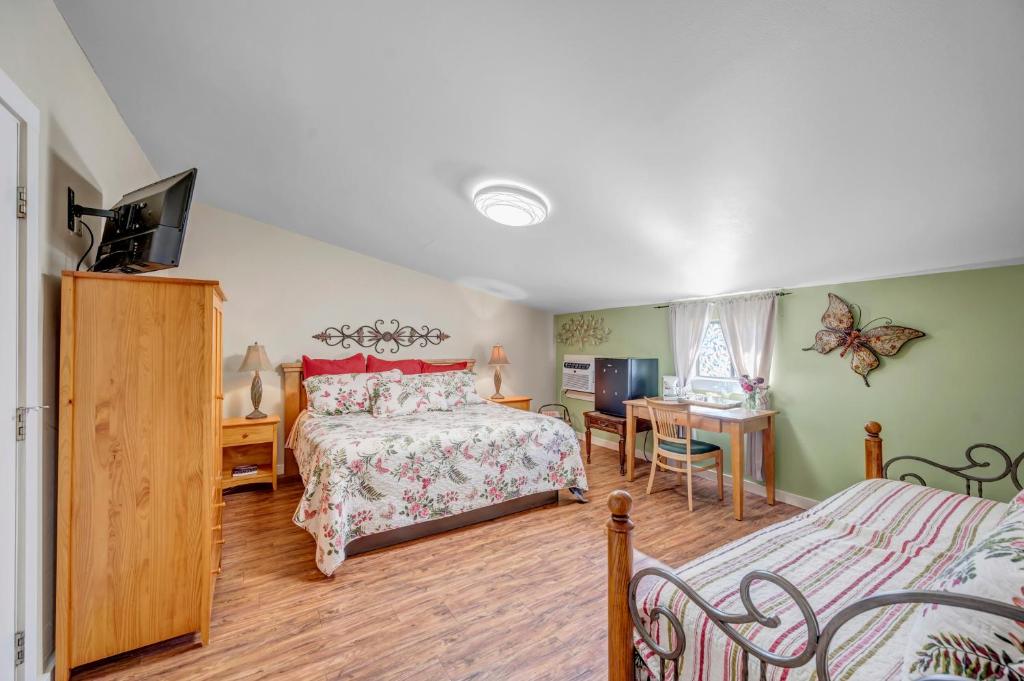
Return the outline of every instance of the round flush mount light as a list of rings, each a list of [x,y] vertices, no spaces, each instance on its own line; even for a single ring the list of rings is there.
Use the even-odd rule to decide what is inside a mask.
[[[503,225],[517,227],[534,225],[543,221],[550,210],[547,201],[538,193],[524,187],[503,183],[501,184],[488,184],[477,189],[473,196],[474,205],[484,215],[490,219]]]

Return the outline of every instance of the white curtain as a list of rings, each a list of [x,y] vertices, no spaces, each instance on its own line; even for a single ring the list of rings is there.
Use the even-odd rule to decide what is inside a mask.
[[[775,337],[776,305],[777,291],[767,292],[719,300],[716,304],[718,316],[732,360],[738,374],[764,378],[766,385],[770,385],[770,375]],[[763,432],[746,435],[746,475],[763,482]]]
[[[710,303],[706,301],[689,301],[670,304],[670,333],[676,373],[680,381],[680,385],[685,385],[692,374],[698,357],[701,340],[710,314]]]

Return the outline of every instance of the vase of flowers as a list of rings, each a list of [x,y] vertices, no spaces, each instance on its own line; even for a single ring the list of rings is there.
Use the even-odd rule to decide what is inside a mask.
[[[764,378],[760,377],[751,378],[749,375],[742,375],[740,379],[740,385],[745,395],[744,406],[748,409],[754,410],[761,409],[768,409],[768,387]]]

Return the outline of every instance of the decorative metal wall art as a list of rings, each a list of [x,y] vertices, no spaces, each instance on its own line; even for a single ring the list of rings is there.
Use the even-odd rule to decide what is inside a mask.
[[[563,321],[556,336],[557,341],[563,344],[582,348],[587,345],[597,346],[608,340],[612,332],[604,327],[604,318],[593,315],[580,314]]]
[[[823,355],[841,347],[840,357],[845,357],[847,352],[851,352],[851,369],[862,377],[866,386],[870,387],[867,375],[880,365],[879,355],[887,357],[895,355],[907,341],[926,336],[924,332],[908,327],[894,325],[892,319],[887,317],[877,318],[863,325],[858,324],[861,309],[854,304],[850,304],[835,294],[828,293],[829,304],[821,319],[822,324],[825,328],[816,333],[813,345],[802,350],[814,350]],[[881,326],[869,328],[874,322],[882,322]]]
[[[387,348],[392,353],[397,353],[401,347],[409,347],[418,343],[423,347],[430,345],[437,345],[451,337],[439,329],[425,325],[418,327],[403,325],[395,318],[390,321],[391,329],[382,328],[384,320],[378,319],[372,325],[366,324],[351,331],[351,325],[343,325],[339,327],[328,327],[323,331],[314,335],[314,339],[321,341],[330,346],[340,345],[344,348],[349,348],[352,342],[364,348],[373,348],[375,352],[381,353]]]

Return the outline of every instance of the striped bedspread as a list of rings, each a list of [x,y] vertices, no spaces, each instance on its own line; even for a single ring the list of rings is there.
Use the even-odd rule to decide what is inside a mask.
[[[822,627],[846,604],[877,592],[927,588],[943,569],[1002,517],[1006,504],[891,480],[867,480],[855,485],[798,516],[735,541],[679,568],[677,574],[713,605],[728,612],[744,613],[738,591],[741,576],[753,570],[770,570],[793,582],[808,599]],[[857,617],[842,628],[830,648],[830,670],[834,679],[877,681],[899,678],[913,605],[877,609]],[[681,679],[692,681],[739,679],[741,650],[676,588],[661,581],[642,601],[641,613],[649,613],[656,603],[678,614],[687,634]],[[775,654],[794,655],[806,646],[806,632],[801,615],[792,600],[771,584],[758,583],[750,594],[763,613],[781,617],[781,625],[773,629],[754,624],[736,626],[739,632]],[[799,669],[769,668],[768,678],[796,681],[815,678],[813,660]],[[637,638],[637,649],[657,679],[658,658]],[[660,645],[665,645],[668,627],[663,618],[655,634]],[[758,678],[760,664],[751,656],[749,678]]]

